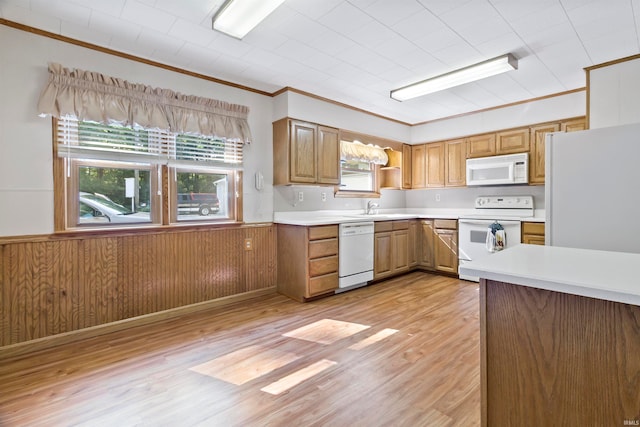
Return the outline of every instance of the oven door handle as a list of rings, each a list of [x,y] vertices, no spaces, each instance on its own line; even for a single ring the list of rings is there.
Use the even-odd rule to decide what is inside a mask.
[[[465,219],[459,219],[459,223],[469,224],[474,225],[481,225],[488,226],[490,225],[495,221],[491,220],[483,220]]]

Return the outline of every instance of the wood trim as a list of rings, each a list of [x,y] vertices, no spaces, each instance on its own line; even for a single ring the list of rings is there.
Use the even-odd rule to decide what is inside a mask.
[[[515,102],[487,108],[472,111],[468,112],[431,120],[415,123],[410,126],[415,126],[428,124],[461,117],[472,115],[483,112],[491,111],[509,107],[543,100],[566,95],[579,92],[587,90],[583,87],[570,90],[566,91],[548,95],[537,97]]]
[[[279,91],[272,93],[272,96],[276,96],[288,91],[335,105],[355,111],[359,112],[383,119],[392,122],[408,126],[412,126],[412,124],[407,122],[392,118],[356,107],[318,95],[308,92],[291,87],[287,87],[279,90]]]
[[[0,347],[0,360],[6,359],[54,347],[104,335],[165,320],[183,316],[207,310],[224,307],[235,303],[242,302],[276,293],[275,286],[263,289],[253,290],[240,294],[223,297],[217,299],[166,310],[137,317],[95,326],[25,342]]]
[[[598,64],[587,67],[583,69],[588,72],[595,69],[607,67],[613,65],[638,59],[640,59],[640,54],[637,54],[625,57]]]
[[[590,129],[590,112],[591,104],[590,99],[591,95],[590,70],[585,70],[586,74],[586,113],[585,122],[586,129]]]
[[[130,60],[177,73],[220,84],[232,87],[265,96],[272,97],[271,93],[228,81],[162,63],[97,45],[47,31],[32,27],[12,21],[0,18],[0,24],[16,29],[78,46],[114,56]]]
[[[158,62],[100,46],[32,27],[12,21],[0,18],[0,24],[37,35],[50,38],[96,51],[141,63],[203,80],[232,87],[265,96],[274,97],[289,91],[338,106],[392,122],[408,126],[417,126],[493,110],[564,95],[585,90],[585,87],[543,96],[487,108],[422,122],[411,123],[389,117],[360,108],[288,86],[282,88],[270,93],[265,91],[235,83]]]

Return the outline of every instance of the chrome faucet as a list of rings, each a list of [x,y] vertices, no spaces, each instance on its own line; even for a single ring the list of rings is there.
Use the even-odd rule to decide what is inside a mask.
[[[377,209],[379,208],[379,204],[374,202],[371,200],[369,200],[367,204],[366,214],[369,215],[373,214],[377,214]]]

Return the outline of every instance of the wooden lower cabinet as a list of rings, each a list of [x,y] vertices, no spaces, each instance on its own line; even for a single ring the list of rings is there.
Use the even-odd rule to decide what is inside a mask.
[[[521,243],[530,244],[545,245],[545,224],[538,222],[522,222]]]
[[[414,220],[409,220],[408,237],[408,263],[410,269],[417,267],[419,263],[421,246],[420,241],[421,243],[420,235],[421,237],[420,228],[420,221],[416,219]]]
[[[277,281],[277,288],[278,292],[298,301],[302,301],[327,294],[332,294],[338,287],[338,225],[327,225],[310,227],[278,224],[277,229],[278,266]]]
[[[435,220],[434,223],[436,239],[435,240],[435,270],[450,273],[457,274],[458,270],[458,241],[457,220]]]
[[[421,246],[419,266],[425,269],[457,274],[458,266],[458,251],[457,247],[458,241],[457,220],[439,219],[434,220],[430,219],[421,220]]]
[[[374,280],[381,279],[409,271],[409,220],[402,220],[398,221],[381,221],[375,223],[374,250]]]

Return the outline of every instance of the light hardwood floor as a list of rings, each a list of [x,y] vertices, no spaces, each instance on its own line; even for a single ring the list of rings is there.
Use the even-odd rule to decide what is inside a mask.
[[[0,426],[246,426],[471,426],[480,424],[480,390],[478,284],[418,272],[320,300],[302,304],[277,294],[110,334],[10,359],[0,360]]]

